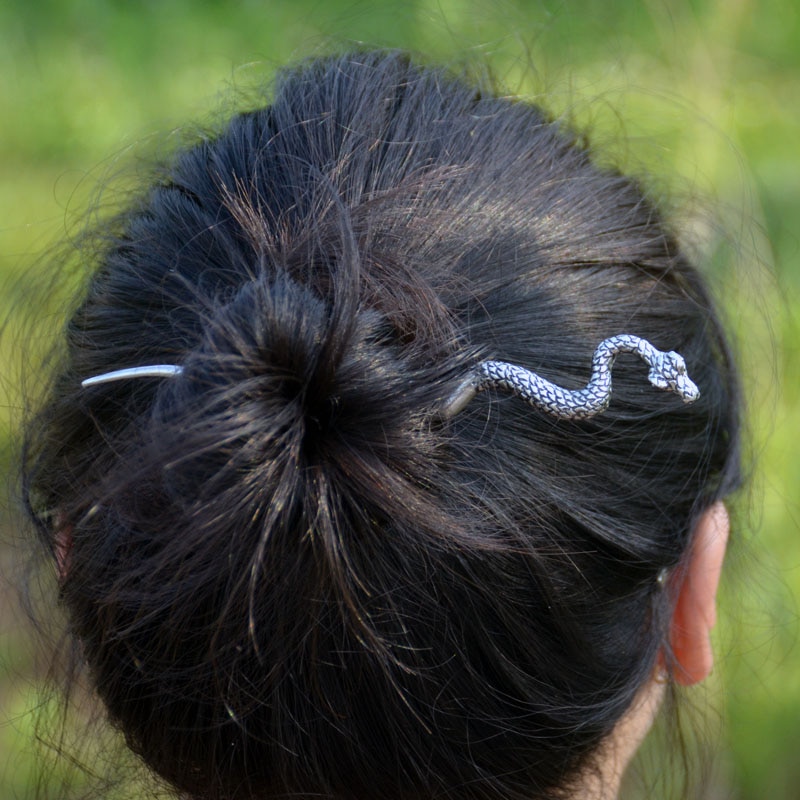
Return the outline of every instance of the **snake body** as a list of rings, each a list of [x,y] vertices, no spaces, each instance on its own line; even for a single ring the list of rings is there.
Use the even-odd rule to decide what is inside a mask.
[[[523,367],[501,361],[484,361],[458,388],[444,405],[444,417],[450,417],[462,410],[477,393],[490,388],[508,391],[523,399],[533,406],[561,419],[579,420],[591,417],[605,410],[610,402],[612,382],[611,368],[618,353],[632,353],[641,357],[650,367],[648,378],[655,387],[675,392],[688,404],[699,398],[699,389],[689,378],[683,357],[674,351],[660,351],[646,340],[632,334],[621,334],[604,339],[596,348],[592,362],[592,374],[589,382],[585,388],[573,391],[565,389]]]

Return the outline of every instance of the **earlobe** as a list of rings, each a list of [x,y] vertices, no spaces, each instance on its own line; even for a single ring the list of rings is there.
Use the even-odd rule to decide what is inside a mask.
[[[729,531],[729,516],[721,500],[706,510],[697,524],[688,565],[685,571],[673,614],[670,636],[670,643],[675,662],[674,678],[677,683],[688,686],[700,682],[710,674],[713,664],[713,655],[710,638],[710,632],[716,622],[716,595],[725,554]]]

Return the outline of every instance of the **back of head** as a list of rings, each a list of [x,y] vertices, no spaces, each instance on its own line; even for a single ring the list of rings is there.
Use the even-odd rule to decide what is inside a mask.
[[[696,516],[737,483],[737,397],[727,347],[703,283],[634,181],[596,167],[568,133],[532,105],[482,94],[440,71],[416,67],[404,55],[377,53],[310,61],[282,74],[270,106],[234,118],[222,133],[184,150],[143,198],[112,225],[85,298],[68,325],[68,356],[44,408],[29,429],[25,464],[27,497],[47,547],[65,546],[61,591],[100,695],[136,753],[180,790],[205,798],[304,796],[418,798],[455,790],[465,797],[549,797],[573,780],[630,705],[663,644],[669,599],[655,581],[660,569],[682,563]],[[512,397],[483,392],[452,420],[438,413],[455,386],[482,357],[526,365],[567,388],[584,386],[597,342],[625,331],[684,355],[702,396],[690,406],[647,385],[640,360],[621,356],[614,371],[614,396],[605,414],[582,421],[557,421]],[[178,363],[182,374],[81,387],[81,379],[123,367]]]

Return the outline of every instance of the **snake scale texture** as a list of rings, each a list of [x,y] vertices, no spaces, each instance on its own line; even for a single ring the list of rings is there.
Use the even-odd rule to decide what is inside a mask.
[[[665,352],[659,350],[646,340],[632,334],[621,334],[604,339],[597,347],[593,357],[591,379],[585,388],[573,391],[565,389],[520,366],[500,361],[484,361],[459,387],[444,406],[444,416],[449,417],[461,411],[476,393],[490,388],[508,391],[523,399],[533,406],[561,419],[577,420],[589,418],[605,410],[610,402],[612,381],[611,368],[618,353],[632,353],[641,357],[650,367],[648,378],[655,387],[675,392],[688,404],[699,397],[699,389],[689,378],[683,357],[674,351]]]

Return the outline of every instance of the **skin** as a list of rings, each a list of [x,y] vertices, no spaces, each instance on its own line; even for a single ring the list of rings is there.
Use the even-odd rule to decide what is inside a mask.
[[[671,659],[673,664],[672,679],[681,685],[688,686],[703,681],[713,669],[713,654],[710,635],[716,621],[716,597],[727,545],[730,525],[727,510],[721,501],[708,508],[698,523],[687,568],[683,574],[672,619],[670,634]],[[662,657],[650,681],[643,687],[630,710],[617,726],[598,754],[597,767],[573,796],[582,800],[616,800],[625,770],[652,726],[662,702],[668,677],[665,667],[666,658]]]
[[[730,529],[729,517],[723,502],[718,502],[706,511],[698,524],[687,571],[680,589],[673,616],[670,640],[671,649],[676,665],[673,676],[680,685],[689,686],[704,680],[710,673],[713,667],[713,654],[710,637],[710,633],[716,622],[716,597]]]

